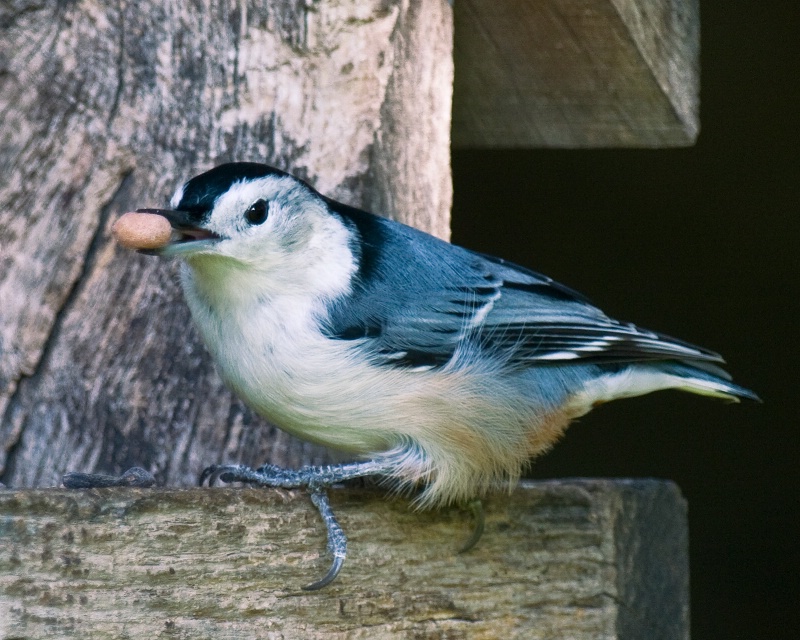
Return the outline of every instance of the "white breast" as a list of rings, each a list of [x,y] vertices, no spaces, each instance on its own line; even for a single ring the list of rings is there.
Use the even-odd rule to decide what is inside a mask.
[[[184,276],[184,288],[190,309],[223,378],[252,408],[279,427],[308,441],[370,457],[381,457],[394,467],[397,476],[411,481],[424,480],[431,483],[422,500],[427,504],[465,499],[502,478],[515,477],[531,452],[531,434],[545,418],[520,389],[494,371],[477,369],[475,364],[454,362],[445,367],[424,371],[369,364],[356,341],[328,339],[318,328],[324,309],[318,297],[295,294],[268,297],[242,296],[241,289],[228,283],[228,300],[221,300],[219,290],[211,300],[187,267]]]

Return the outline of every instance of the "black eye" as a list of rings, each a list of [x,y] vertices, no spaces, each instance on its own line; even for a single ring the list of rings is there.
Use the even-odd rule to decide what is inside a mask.
[[[269,207],[267,201],[263,199],[259,199],[249,207],[245,215],[246,220],[252,225],[258,225],[263,223],[267,219]]]

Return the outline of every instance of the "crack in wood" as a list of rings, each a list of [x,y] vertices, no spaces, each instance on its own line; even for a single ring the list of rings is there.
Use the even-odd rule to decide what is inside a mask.
[[[11,423],[18,404],[18,399],[27,385],[36,383],[49,360],[53,349],[58,341],[64,321],[84,287],[86,279],[95,267],[97,255],[101,247],[106,241],[104,232],[114,207],[120,196],[126,192],[133,180],[133,170],[126,170],[120,177],[119,183],[106,203],[101,207],[97,225],[85,252],[80,269],[61,305],[56,311],[48,335],[30,373],[21,372],[13,390],[9,395],[4,409],[0,416],[0,424]],[[7,442],[5,460],[0,470],[0,482],[5,482],[13,472],[16,455],[23,437],[24,421],[14,432]]]

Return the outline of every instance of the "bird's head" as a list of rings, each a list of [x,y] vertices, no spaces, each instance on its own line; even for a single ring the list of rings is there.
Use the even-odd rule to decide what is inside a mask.
[[[199,276],[217,279],[224,274],[238,273],[257,280],[260,287],[288,291],[294,288],[319,294],[340,292],[355,269],[352,232],[339,216],[332,212],[323,197],[303,181],[272,167],[254,163],[229,163],[214,168],[191,179],[177,189],[170,202],[170,210],[140,210],[162,215],[170,221],[173,231],[170,243],[147,253],[182,258]]]

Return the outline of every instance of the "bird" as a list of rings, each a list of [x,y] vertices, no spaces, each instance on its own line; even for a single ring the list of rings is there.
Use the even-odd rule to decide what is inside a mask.
[[[336,579],[346,556],[346,537],[331,510],[326,491],[333,484],[355,477],[378,476],[397,488],[422,487],[414,503],[421,508],[466,503],[499,486],[513,486],[531,460],[548,450],[573,420],[608,401],[670,388],[727,400],[759,400],[755,393],[732,382],[718,353],[607,316],[580,293],[528,268],[448,243],[419,230],[328,198],[297,177],[261,163],[237,162],[218,165],[178,186],[167,209],[140,209],[136,212],[164,217],[170,224],[169,240],[161,246],[141,248],[141,253],[181,259],[181,287],[195,324],[224,381],[255,412],[294,436],[350,454],[354,462],[290,470],[267,465],[254,469],[240,465],[213,465],[203,472],[200,483],[219,481],[306,488],[325,521],[333,564],[324,578],[303,588],[319,589]]]

